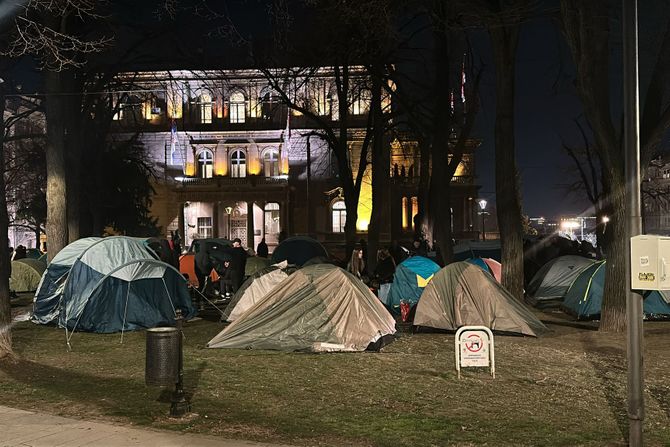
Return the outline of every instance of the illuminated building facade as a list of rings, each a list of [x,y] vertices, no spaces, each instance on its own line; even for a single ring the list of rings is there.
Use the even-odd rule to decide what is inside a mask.
[[[286,235],[309,234],[332,248],[343,244],[346,209],[339,187],[337,163],[318,127],[307,117],[286,107],[259,70],[222,70],[218,71],[160,71],[125,73],[118,77],[123,88],[111,98],[114,109],[114,138],[123,139],[138,133],[159,175],[151,212],[166,235],[178,228],[188,246],[193,239],[207,237],[240,238],[245,246],[255,248],[263,237],[272,251],[282,232]],[[391,216],[382,235],[382,241],[409,239],[413,233],[412,224],[417,208],[417,187],[420,176],[417,147],[410,142],[390,142],[392,198]],[[324,121],[336,127],[339,117],[333,74],[324,67],[307,81],[296,81],[295,97]],[[473,141],[453,182],[454,226],[456,237],[469,237],[476,211],[473,149],[478,145]],[[348,134],[352,167],[356,168],[366,129],[371,96],[360,89],[349,101]],[[371,214],[371,175],[369,167],[363,181],[358,209],[357,229],[364,238]],[[390,108],[390,96],[383,95],[383,107]],[[353,76],[363,76],[361,67]]]

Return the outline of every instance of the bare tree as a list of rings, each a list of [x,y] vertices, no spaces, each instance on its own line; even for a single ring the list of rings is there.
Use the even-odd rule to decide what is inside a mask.
[[[37,56],[45,71],[45,91],[50,95],[47,104],[47,130],[48,138],[47,153],[48,177],[47,181],[48,221],[47,231],[50,259],[67,243],[67,215],[65,206],[67,195],[65,171],[65,124],[62,119],[67,111],[63,106],[62,95],[64,91],[62,78],[68,67],[76,67],[85,64],[84,55],[101,50],[109,40],[103,36],[86,40],[79,34],[85,21],[98,16],[96,10],[97,2],[90,0],[30,0],[16,10],[17,14],[13,20],[13,24],[0,35],[2,54],[10,59],[16,59],[25,55]],[[0,357],[11,355],[11,338],[10,325],[8,244],[5,237],[0,237]],[[9,221],[5,194],[0,197],[0,234],[7,234]],[[6,83],[1,83],[0,88],[0,114],[4,116]],[[0,150],[0,172],[5,172],[4,150]],[[5,191],[4,178],[0,182],[0,191]]]
[[[600,329],[604,331],[621,332],[626,328],[625,257],[627,255],[627,243],[624,237],[624,221],[626,214],[624,161],[622,142],[622,129],[613,122],[610,95],[610,44],[612,32],[610,28],[611,19],[615,16],[614,4],[606,1],[594,2],[583,2],[572,0],[561,0],[561,15],[563,30],[577,69],[577,90],[587,119],[592,130],[593,146],[598,156],[602,172],[601,176],[603,205],[608,211],[609,221],[607,231],[611,234],[604,243],[608,259]],[[666,21],[666,28],[653,69],[650,83],[644,96],[646,101],[641,118],[641,157],[643,169],[647,169],[662,136],[670,125],[670,86],[664,81],[670,61],[670,21]]]

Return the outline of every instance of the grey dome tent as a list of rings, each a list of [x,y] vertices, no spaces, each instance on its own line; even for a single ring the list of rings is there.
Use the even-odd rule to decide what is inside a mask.
[[[563,300],[568,290],[579,275],[585,270],[594,264],[596,261],[585,257],[570,255],[566,255],[554,259],[546,263],[535,275],[528,286],[527,293],[527,300],[530,304],[538,306],[547,306],[554,302],[558,306]]]
[[[255,304],[260,301],[278,284],[285,280],[294,269],[288,269],[288,265],[285,261],[279,264],[272,265],[256,272],[246,280],[235,294],[223,313],[222,319],[231,322],[236,319]]]
[[[183,276],[173,267],[152,257],[152,253],[140,239],[118,236],[113,236],[96,241],[86,248],[72,263],[63,287],[58,306],[58,325],[68,329],[104,333],[142,329],[173,324],[176,309],[180,309],[187,320],[196,314]]]
[[[457,262],[449,265],[439,271],[425,289],[416,307],[414,325],[449,330],[456,330],[463,325],[481,325],[489,327],[491,330],[533,336],[539,335],[547,331],[546,327],[524,304],[519,302],[512,296],[489,274],[476,265],[466,262]]]
[[[36,291],[46,267],[46,263],[32,258],[23,258],[11,262],[11,275],[9,282],[10,290],[17,292],[31,292]]]
[[[372,346],[377,347],[395,333],[395,320],[363,282],[337,266],[322,264],[303,268],[295,272],[278,285],[262,300],[250,308],[210,341],[207,346],[211,348],[247,348],[318,352],[331,351],[364,351]]]

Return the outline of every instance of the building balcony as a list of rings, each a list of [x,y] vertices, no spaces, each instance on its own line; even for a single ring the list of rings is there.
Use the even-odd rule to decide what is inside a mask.
[[[250,175],[245,177],[233,177],[215,176],[211,178],[185,177],[177,177],[177,189],[192,188],[202,189],[203,187],[207,189],[213,188],[230,187],[244,188],[255,187],[282,187],[288,185],[288,176],[269,177],[254,175]]]
[[[418,186],[420,180],[419,176],[410,177],[404,176],[406,177],[391,177],[391,183],[398,186]],[[474,177],[469,175],[465,176],[454,176],[451,180],[451,184],[464,185],[468,186],[470,185],[474,185]]]

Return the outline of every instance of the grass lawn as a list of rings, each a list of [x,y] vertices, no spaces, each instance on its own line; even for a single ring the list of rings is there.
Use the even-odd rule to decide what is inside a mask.
[[[126,333],[121,345],[120,335],[74,334],[71,351],[67,353],[64,330],[22,322],[13,326],[14,345],[20,361],[14,363],[0,362],[0,386],[3,405],[73,417],[245,439],[313,446],[579,446],[627,445],[625,335],[602,334],[592,329],[593,325],[573,325],[560,314],[540,314],[553,332],[538,339],[506,336],[496,336],[496,380],[484,369],[467,369],[459,381],[454,368],[454,334],[404,334],[380,353],[330,354],[282,353],[269,351],[206,349],[204,344],[223,328],[219,322],[200,320],[185,325],[185,382],[192,399],[194,415],[183,420],[168,419],[169,404],[159,388],[144,385],[145,333]],[[670,446],[670,322],[645,323],[645,442],[652,446]]]

